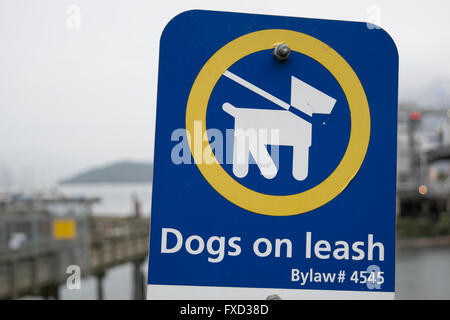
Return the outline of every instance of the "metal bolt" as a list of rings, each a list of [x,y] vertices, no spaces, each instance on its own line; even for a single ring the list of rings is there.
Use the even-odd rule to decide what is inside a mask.
[[[277,45],[276,45],[273,51],[273,53],[276,59],[280,61],[284,61],[287,60],[290,55],[291,50],[288,45],[284,44],[286,43],[281,43]]]
[[[281,300],[281,298],[277,295],[276,294],[272,294],[272,295],[267,296],[266,300]]]

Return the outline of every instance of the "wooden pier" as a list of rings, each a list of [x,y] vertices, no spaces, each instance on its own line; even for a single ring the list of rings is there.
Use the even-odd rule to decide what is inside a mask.
[[[146,279],[139,268],[148,256],[149,219],[136,217],[126,218],[114,218],[90,217],[89,222],[91,231],[76,240],[62,240],[36,244],[31,247],[25,247],[0,253],[0,299],[14,299],[26,296],[39,296],[58,299],[58,286],[66,284],[70,275],[67,268],[74,265],[80,268],[81,277],[92,276],[97,277],[97,296],[99,300],[104,298],[102,281],[108,269],[126,263],[133,263],[134,299],[145,299]]]

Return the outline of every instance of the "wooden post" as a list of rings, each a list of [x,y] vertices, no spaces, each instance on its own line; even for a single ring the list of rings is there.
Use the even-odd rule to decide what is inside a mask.
[[[54,283],[47,286],[46,286],[41,289],[41,293],[45,300],[49,300],[52,296],[55,300],[58,300],[59,298],[59,290],[58,283]]]
[[[10,283],[10,295],[11,299],[16,299],[17,297],[16,278],[16,269],[17,265],[15,261],[13,260],[12,260],[9,265]]]
[[[39,269],[39,265],[37,262],[38,258],[35,254],[32,258],[30,265],[32,270],[31,269],[32,275],[31,284],[32,288],[32,292],[33,294],[37,294],[39,292],[38,287],[38,279]]]
[[[141,269],[142,261],[138,260],[134,260],[136,261],[133,261],[133,280],[134,278],[133,285],[133,299],[136,300],[143,300],[144,298],[144,279]]]
[[[104,300],[103,280],[105,273],[100,273],[98,274],[97,275],[97,299],[100,300]]]
[[[141,203],[137,195],[138,194],[134,194],[133,196],[134,208],[134,214],[135,218],[140,218],[141,216]]]
[[[55,283],[49,287],[49,296],[54,298],[54,300],[59,300],[59,290],[58,283]]]

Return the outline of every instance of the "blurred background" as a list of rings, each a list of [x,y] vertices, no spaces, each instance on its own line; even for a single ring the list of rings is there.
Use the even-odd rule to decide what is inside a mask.
[[[92,1],[38,0],[0,0],[0,299],[141,299],[145,297],[148,241],[148,226],[150,213],[159,37],[165,25],[176,14],[189,9],[203,9],[357,21],[373,23],[386,29],[397,44],[400,60],[398,139],[397,244],[396,299],[450,299],[450,58],[450,1],[288,1],[172,1],[168,2],[101,0]]]

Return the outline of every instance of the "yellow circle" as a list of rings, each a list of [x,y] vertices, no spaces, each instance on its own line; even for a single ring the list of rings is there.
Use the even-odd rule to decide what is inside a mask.
[[[351,131],[347,149],[341,161],[334,171],[323,181],[314,187],[301,193],[289,195],[270,195],[254,191],[244,186],[232,178],[223,168],[216,159],[208,141],[206,141],[203,150],[194,150],[192,139],[188,139],[190,148],[195,162],[203,176],[218,193],[236,205],[249,211],[265,215],[284,216],[299,214],[311,211],[329,202],[342,192],[358,171],[363,162],[368,147],[370,136],[370,114],[368,102],[363,88],[357,76],[349,64],[331,47],[319,40],[306,34],[289,30],[274,29],[253,32],[240,37],[230,42],[220,49],[208,60],[199,73],[191,89],[187,104],[186,115],[186,129],[188,133],[197,134],[194,129],[201,121],[201,137],[206,136],[206,113],[210,96],[217,82],[224,72],[236,62],[250,54],[263,50],[272,49],[276,43],[284,42],[293,50],[312,58],[324,66],[335,78],[343,90],[348,102],[351,118]]]

